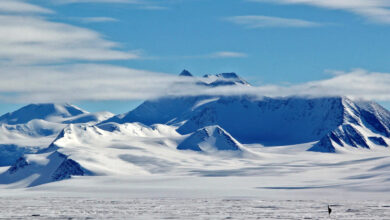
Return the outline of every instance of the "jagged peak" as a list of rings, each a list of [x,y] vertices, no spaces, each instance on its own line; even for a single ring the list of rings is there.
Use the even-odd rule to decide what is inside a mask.
[[[202,77],[205,78],[212,78],[217,77],[217,78],[234,79],[241,79],[241,77],[240,77],[234,72],[229,72],[227,73],[211,74],[206,74]]]
[[[213,75],[209,74],[203,76],[203,77],[207,83],[208,86],[216,87],[217,86],[227,86],[240,85],[244,85],[249,86],[250,84],[245,80],[239,76],[235,73],[233,72],[229,72],[231,73],[222,73]]]
[[[219,77],[228,78],[232,78],[236,79],[240,78],[236,73],[232,72],[228,73],[221,73],[216,75]]]
[[[179,75],[179,76],[192,77],[194,76],[187,70],[185,68]]]

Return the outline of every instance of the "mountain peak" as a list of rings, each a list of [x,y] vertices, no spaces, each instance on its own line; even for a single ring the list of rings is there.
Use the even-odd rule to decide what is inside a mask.
[[[42,104],[30,104],[19,109],[13,112],[5,114],[0,117],[0,123],[11,124],[11,125],[18,124],[23,124],[35,119],[47,119],[53,117],[65,118],[79,115],[83,114],[87,112],[75,106],[68,104],[40,103]]]
[[[194,76],[187,70],[185,68],[179,75],[179,76],[192,77]]]
[[[214,87],[221,86],[225,86],[244,85],[249,86],[250,84],[245,80],[239,76],[235,73],[233,72],[229,72],[231,73],[222,73],[214,75],[208,74],[203,76],[208,82],[208,86]]]
[[[230,73],[223,73],[217,74],[217,77],[221,77],[229,79],[238,79],[240,78],[236,73],[232,72]]]
[[[240,143],[237,141],[229,134],[223,129],[217,125],[212,126],[208,126],[200,129],[196,131],[182,142],[182,143],[178,145],[177,150],[189,150],[205,152],[210,153],[217,151],[241,151]]]

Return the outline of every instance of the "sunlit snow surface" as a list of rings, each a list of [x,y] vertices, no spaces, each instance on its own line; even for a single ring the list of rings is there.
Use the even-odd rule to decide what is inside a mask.
[[[390,219],[390,149],[378,141],[371,143],[369,137],[380,137],[389,142],[388,130],[373,132],[374,128],[354,125],[361,135],[340,135],[339,141],[354,137],[367,139],[370,148],[346,146],[335,146],[336,154],[307,152],[319,140],[311,136],[313,129],[306,128],[310,135],[299,141],[290,141],[288,144],[310,142],[303,144],[282,146],[253,144],[249,141],[240,142],[235,138],[252,131],[255,136],[262,129],[244,129],[230,120],[230,113],[225,115],[230,124],[221,128],[209,125],[202,119],[214,119],[212,112],[194,121],[206,123],[207,127],[197,130],[197,126],[192,126],[194,133],[177,133],[175,125],[154,125],[148,126],[138,123],[118,123],[112,122],[94,125],[103,119],[85,113],[66,121],[72,125],[35,119],[23,125],[4,125],[1,140],[17,142],[5,149],[11,153],[17,146],[31,142],[41,149],[38,154],[23,151],[24,157],[13,172],[6,172],[12,163],[3,161],[0,171],[5,173],[0,180],[0,218],[11,219],[195,219],[329,219],[327,209],[328,203],[333,209],[331,219]],[[278,124],[269,116],[264,127],[278,135],[281,129],[287,132],[274,140],[282,141],[285,134],[290,135],[292,131],[299,136],[303,134],[301,117],[294,118],[302,114],[289,114],[299,126],[283,121]],[[216,110],[225,110],[228,103],[236,103],[238,112],[245,108],[248,102],[226,101],[217,104]],[[263,125],[252,121],[252,117],[242,114],[248,121],[235,119],[243,125]],[[194,101],[196,108],[209,105],[216,101],[208,99],[204,102]],[[73,177],[64,181],[54,182],[58,173]],[[380,119],[381,111],[376,111],[381,122],[390,123],[390,113],[386,113],[387,120]],[[224,129],[234,125],[237,129],[233,136]],[[55,138],[55,133],[67,126],[50,145],[46,142]],[[65,159],[73,160],[73,166],[62,166]],[[339,126],[337,122],[317,138]],[[311,125],[314,121],[306,117],[306,124]],[[321,120],[313,116],[319,121],[320,129],[324,128]],[[69,172],[77,170],[78,164],[83,172]],[[93,121],[87,124],[78,124],[86,121]],[[186,106],[192,110],[193,103]],[[16,153],[14,159],[20,158]],[[42,127],[50,129],[38,130]],[[308,107],[307,112],[313,112]],[[174,119],[162,118],[169,121]],[[186,144],[183,148],[177,147]]]
[[[327,205],[329,201],[319,200],[282,200],[240,199],[180,199],[172,198],[150,199],[104,199],[82,198],[10,198],[3,198],[0,202],[1,208],[2,206],[0,219],[107,219],[351,219],[355,220],[360,219],[368,220],[389,219],[390,213],[390,202],[385,202],[365,201],[361,202],[341,201],[331,203],[333,211],[331,218],[327,214]]]
[[[319,154],[308,152],[298,152],[307,149],[306,145],[287,147],[278,147],[257,149],[267,155],[263,160],[239,168],[227,166],[215,168],[215,164],[209,169],[194,166],[192,175],[179,175],[165,174],[122,176],[91,176],[79,177],[29,188],[20,188],[16,185],[3,185],[0,189],[0,219],[195,219],[362,219],[367,220],[390,219],[390,190],[389,159],[385,151],[344,154]],[[332,206],[333,212],[330,218],[327,212],[327,204]],[[223,160],[208,163],[223,163]],[[249,146],[255,151],[257,146]],[[297,151],[291,156],[291,150]],[[277,153],[277,157],[271,156]]]

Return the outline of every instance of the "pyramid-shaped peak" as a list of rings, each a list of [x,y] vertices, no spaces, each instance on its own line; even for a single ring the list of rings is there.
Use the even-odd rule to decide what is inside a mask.
[[[236,140],[228,133],[223,129],[217,125],[213,125],[215,126],[210,126],[199,129],[183,141],[176,149],[183,150],[189,150],[205,152],[210,153],[218,151],[241,151],[240,143]]]
[[[193,77],[191,76],[193,76],[188,70],[184,69],[180,74],[179,76]]]

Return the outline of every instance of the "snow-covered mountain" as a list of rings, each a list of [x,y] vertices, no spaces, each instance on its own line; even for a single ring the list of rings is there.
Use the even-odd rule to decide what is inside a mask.
[[[114,115],[113,113],[109,112],[98,112],[96,113],[86,113],[79,115],[67,118],[63,121],[61,122],[64,124],[78,124],[82,123],[95,124],[103,121],[113,117]]]
[[[0,184],[9,184],[16,183],[20,184],[24,186],[34,186],[55,181],[57,181],[70,178],[72,176],[82,176],[88,173],[88,171],[84,169],[77,163],[63,154],[56,151],[51,153],[39,154],[26,154],[21,157],[5,172],[0,175]]]
[[[202,80],[206,82],[208,84],[205,84],[212,87],[223,86],[229,86],[240,85],[250,86],[250,85],[247,81],[240,77],[235,73],[231,72],[233,73],[224,73],[213,75],[210,74],[204,75]]]
[[[211,167],[216,170],[212,175],[225,175],[224,169],[229,167],[242,175],[250,175],[258,170],[254,166],[267,158],[273,160],[284,155],[308,150],[307,154],[311,156],[315,152],[363,152],[371,150],[383,150],[390,145],[390,112],[374,102],[353,100],[346,97],[289,97],[213,96],[199,96],[168,97],[146,101],[130,112],[114,116],[110,112],[90,113],[68,104],[40,104],[30,105],[0,117],[0,166],[10,166],[0,177],[0,183],[30,186],[65,179],[75,175],[151,175],[155,174],[192,175],[209,175]],[[205,86],[251,86],[234,73],[224,73],[197,78],[193,83],[200,83]],[[271,146],[287,146],[282,154],[274,154]],[[194,77],[190,72],[182,71],[180,77]]]
[[[83,123],[94,124],[107,119],[113,116],[113,114],[107,112],[97,113],[89,113],[73,105],[67,104],[31,104],[13,112],[5,114],[0,117],[0,166],[12,165],[16,160],[26,153],[30,154],[35,153],[42,149],[47,147],[53,140],[68,124],[72,123],[76,124]]]
[[[221,128],[216,125],[214,126],[210,126],[197,130],[182,142],[178,145],[177,150],[186,150],[199,151],[204,152],[213,153],[217,151],[242,151],[242,147],[240,143],[234,139],[231,135]]]
[[[4,173],[0,175],[0,183],[7,184],[22,184],[26,186],[33,186],[44,183],[68,178],[72,176],[95,175],[121,176],[126,175],[138,175],[142,176],[156,174],[185,174],[194,169],[204,169],[204,165],[216,160],[221,163],[232,163],[228,167],[237,164],[231,162],[231,158],[238,157],[242,159],[249,158],[260,158],[260,154],[251,151],[242,145],[221,128],[217,126],[211,126],[200,130],[191,135],[180,135],[175,131],[175,127],[164,125],[147,126],[139,123],[133,123],[119,124],[111,122],[102,125],[72,124],[63,129],[54,141],[46,148],[35,154],[24,154]],[[195,154],[184,149],[192,148],[192,145],[198,146],[203,151]],[[53,178],[58,176],[62,178]]]
[[[272,98],[265,97],[261,98],[246,96],[193,96],[189,97],[170,97],[146,101],[135,109],[125,114],[119,115],[107,120],[106,122],[126,123],[139,122],[146,125],[159,124],[165,124],[178,127],[177,131],[182,134],[189,134],[208,126],[217,125],[224,129],[242,144],[258,143],[270,146],[289,145],[319,141],[319,143],[309,150],[324,152],[333,152],[344,147],[367,148],[378,146],[385,146],[389,143],[390,113],[378,104],[368,101],[355,101],[345,97],[294,97]],[[219,78],[228,79],[241,79],[235,74],[218,74],[204,78],[212,78],[211,82],[218,82]]]
[[[115,116],[107,120],[102,122],[102,124],[108,122],[126,123],[139,122],[147,125],[158,124],[167,124],[177,117],[181,117],[183,112],[189,111],[198,104],[199,105],[210,99],[215,99],[215,97],[209,96],[187,96],[183,97],[175,97],[161,98],[157,100],[150,100],[146,101],[136,109],[126,113]],[[199,85],[207,87],[230,86],[249,86],[251,85],[235,73],[222,73],[220,74],[212,75],[208,74],[196,79],[194,82]],[[182,77],[194,77],[188,70],[184,70],[178,75]]]
[[[323,137],[320,141],[309,150],[323,152],[335,152],[343,147],[347,146],[357,148],[364,148],[369,149],[376,146],[388,147],[390,143],[390,112],[385,109],[376,103],[367,101],[363,102],[362,101],[354,102],[345,98],[342,100],[344,113],[342,123]]]
[[[178,75],[180,76],[189,77],[193,77],[193,76],[188,70],[184,70]]]
[[[42,119],[48,121],[55,121],[70,117],[79,115],[87,113],[87,112],[75,106],[68,104],[59,104],[48,103],[44,104],[31,104],[11,113],[8,113],[0,117],[0,124],[8,124],[12,125],[19,124],[23,124],[27,123],[32,120],[37,119]]]

